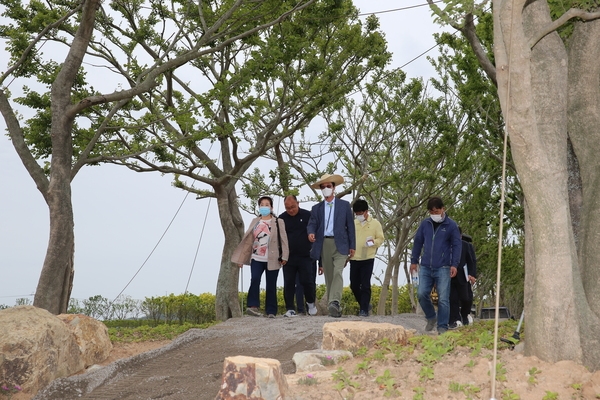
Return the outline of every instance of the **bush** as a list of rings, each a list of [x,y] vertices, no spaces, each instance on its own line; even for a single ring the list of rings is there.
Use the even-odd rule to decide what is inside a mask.
[[[216,295],[209,293],[205,293],[198,295],[188,293],[179,295],[171,294],[167,296],[147,297],[142,301],[132,299],[128,296],[120,296],[112,302],[98,294],[82,301],[71,299],[69,305],[68,313],[80,313],[105,322],[108,327],[129,327],[158,326],[162,324],[173,325],[194,324],[199,325],[216,323],[215,312]],[[358,315],[359,307],[349,287],[344,287],[342,295],[343,315]],[[411,312],[410,300],[407,285],[400,287],[397,313],[406,313]],[[286,311],[282,287],[277,288],[278,314],[283,315]],[[372,299],[373,309],[377,310],[381,287],[372,285]],[[321,299],[325,295],[326,287],[322,284],[316,287],[317,299]],[[239,299],[243,311],[246,306],[247,293],[238,293]],[[390,295],[386,302],[386,315],[391,315],[391,289]],[[264,308],[266,294],[264,290],[260,293],[261,304]]]

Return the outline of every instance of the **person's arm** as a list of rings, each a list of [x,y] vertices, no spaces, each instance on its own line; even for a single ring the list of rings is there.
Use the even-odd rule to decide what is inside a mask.
[[[457,225],[454,223],[454,228],[451,233],[451,237],[452,255],[451,266],[455,267],[455,268],[459,266],[460,262],[462,247],[462,240],[460,232]]]
[[[349,257],[353,257],[355,253],[356,247],[356,233],[354,219],[352,210],[349,203],[347,203],[346,212],[346,226],[348,231],[349,243]]]
[[[469,279],[473,284],[477,277],[476,255],[475,257],[475,254],[474,247],[471,243],[467,243],[467,250],[468,250],[467,254],[468,258],[467,262],[467,266],[469,277]]]
[[[316,234],[317,226],[319,225],[318,220],[316,208],[318,207],[314,206],[313,206],[311,211],[310,216],[307,227],[307,232],[308,238],[310,242],[315,242],[316,238]]]
[[[422,221],[418,228],[414,238],[413,247],[411,255],[411,260],[410,271],[416,271],[418,267],[420,257],[424,241],[423,232],[423,223]]]
[[[278,218],[279,224],[277,228],[280,232],[281,236],[282,254],[282,261],[283,259],[282,265],[286,263],[289,258],[289,243],[286,230],[285,227],[285,222],[282,218]]]

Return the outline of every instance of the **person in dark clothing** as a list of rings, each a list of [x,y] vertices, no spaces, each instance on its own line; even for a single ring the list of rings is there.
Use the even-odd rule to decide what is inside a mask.
[[[287,311],[283,316],[290,317],[296,316],[294,304],[294,300],[296,289],[296,275],[303,288],[308,308],[308,315],[316,315],[317,311],[315,303],[315,279],[312,267],[313,262],[310,255],[311,247],[307,234],[307,226],[311,215],[310,211],[300,208],[296,196],[289,195],[284,198],[284,203],[286,211],[278,217],[284,220],[289,244],[289,258],[283,271],[284,279],[284,298]]]
[[[418,271],[419,276],[418,297],[419,303],[425,315],[427,322],[425,330],[431,332],[436,325],[438,334],[446,333],[448,327],[450,308],[449,300],[451,278],[456,276],[462,247],[461,236],[456,223],[446,215],[445,209],[442,199],[438,197],[433,197],[428,200],[427,208],[431,216],[422,221],[415,235],[411,258],[410,272]],[[437,314],[431,299],[431,292],[434,284],[438,293],[438,307]]]
[[[296,275],[296,288],[295,292],[296,300],[296,310],[298,314],[305,314],[305,300],[304,289],[300,281],[300,277],[298,273]],[[312,282],[315,282],[315,289],[316,287],[317,265],[317,260],[312,260],[311,271],[311,275],[313,278]]]
[[[457,275],[451,279],[449,329],[455,329],[469,324],[468,316],[469,316],[473,302],[473,293],[471,285],[475,283],[477,274],[476,259],[472,238],[461,231],[462,246],[460,262],[458,266]]]

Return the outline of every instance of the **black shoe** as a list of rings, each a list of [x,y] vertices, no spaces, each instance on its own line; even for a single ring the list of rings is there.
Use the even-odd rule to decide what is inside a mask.
[[[368,317],[369,315],[369,313],[365,311],[361,310],[360,309],[359,316],[360,317]]]
[[[341,317],[341,309],[338,301],[333,301],[329,303],[328,307],[329,315],[332,317],[338,318]]]
[[[437,318],[431,318],[433,319],[428,319],[427,322],[425,329],[425,331],[432,331],[433,329],[437,324]]]

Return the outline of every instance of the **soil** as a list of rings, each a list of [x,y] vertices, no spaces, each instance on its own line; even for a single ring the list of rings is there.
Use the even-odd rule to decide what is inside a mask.
[[[239,355],[274,358],[280,361],[291,391],[297,400],[378,399],[398,398],[403,399],[492,399],[492,391],[489,373],[493,360],[491,351],[484,350],[475,356],[470,349],[459,347],[436,363],[429,373],[417,359],[423,351],[403,355],[400,359],[393,352],[370,349],[368,354],[356,357],[311,373],[296,373],[292,358],[295,352],[320,348],[323,324],[340,320],[323,316],[311,317],[300,316],[296,318],[278,317],[274,319],[247,317],[232,319],[204,330],[192,330],[172,341],[115,344],[110,357],[99,366],[92,367],[84,374],[56,380],[38,394],[34,399],[214,399],[220,385],[224,357]],[[494,386],[495,399],[597,399],[600,394],[600,371],[593,374],[581,366],[569,361],[549,364],[532,357],[526,357],[517,351],[503,350],[498,353],[498,380]],[[370,317],[361,321],[395,323],[423,335],[424,320],[411,313],[398,316]],[[20,392],[13,400],[29,400],[31,396]],[[358,317],[343,317],[342,320],[358,320]],[[334,379],[345,374],[347,379]]]

